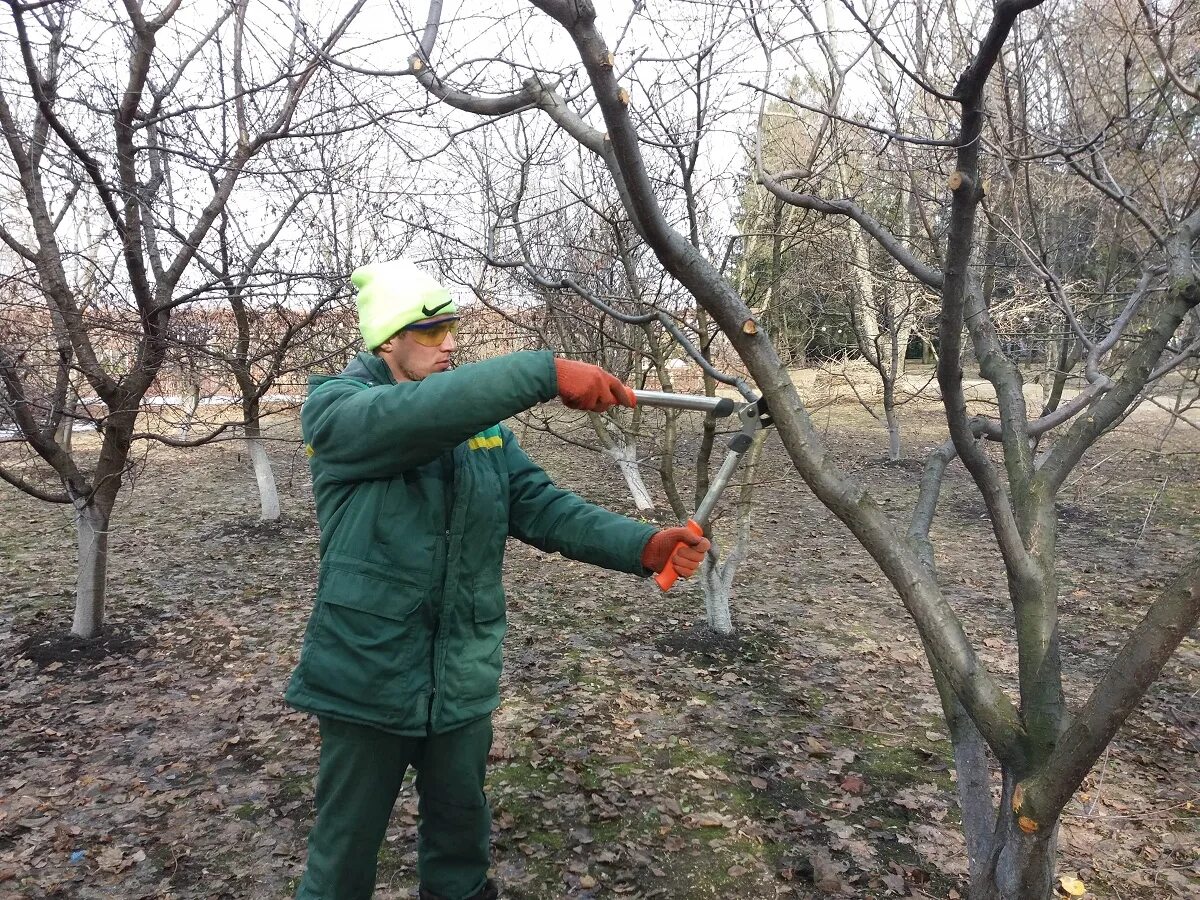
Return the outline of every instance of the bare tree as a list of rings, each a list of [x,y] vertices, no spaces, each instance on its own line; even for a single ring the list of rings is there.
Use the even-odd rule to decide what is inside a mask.
[[[714,393],[721,383],[738,383],[711,365],[711,344],[718,333],[679,286],[667,278],[624,213],[619,198],[596,161],[552,127],[547,131],[520,120],[513,126],[458,140],[447,152],[461,181],[478,185],[478,207],[468,228],[459,226],[459,210],[421,209],[412,224],[426,229],[435,241],[444,276],[470,290],[511,333],[505,347],[544,347],[602,365],[635,386],[658,390]],[[706,415],[693,465],[690,453],[680,451],[681,428],[694,414],[642,408],[578,417],[549,406],[519,415],[526,427],[545,432],[576,448],[605,454],[617,466],[639,511],[650,512],[656,505],[642,472],[654,464],[673,515],[685,520],[706,492],[717,425]],[[748,549],[754,465],[749,465],[736,506],[738,524],[729,528],[726,552],[714,551],[701,580],[709,626],[718,633],[732,634],[731,600],[737,570]],[[685,186],[683,214],[692,209],[693,233],[699,242],[704,229],[700,201]],[[689,152],[663,162],[663,184],[673,173],[696,167]],[[694,467],[695,484],[684,491],[681,462]],[[680,120],[662,114],[657,120],[682,129]],[[696,128],[686,139],[699,144],[704,131]],[[495,352],[495,346],[482,346],[480,352]]]
[[[746,192],[770,218],[758,215],[756,231],[771,235],[770,293],[777,294],[784,237],[807,264],[791,276],[802,283],[810,326],[809,344],[818,360],[833,360],[825,366],[888,431],[888,460],[901,458],[901,431],[897,408],[905,401],[902,383],[910,336],[929,308],[924,288],[852,223],[812,214],[759,186]],[[851,78],[871,76],[891,105],[884,111],[890,136],[906,128],[912,104],[903,104],[888,77],[878,53],[869,53],[870,45],[846,48],[833,21],[824,21],[803,3],[794,5],[814,32],[816,51],[808,55],[797,54],[786,30],[755,29],[771,72],[778,54],[793,58],[803,77],[793,78],[785,95],[767,86],[755,86],[761,98],[752,155],[754,172],[765,170],[803,179],[816,191],[840,196],[883,211],[881,217],[896,234],[910,235],[921,208],[909,178],[912,163],[903,140],[872,147],[870,139],[879,135],[863,130],[847,112],[847,86]],[[770,303],[752,309],[770,324],[774,318]]]
[[[337,152],[320,140],[310,140],[301,159],[274,160],[272,183],[256,185],[258,195],[273,198],[267,209],[275,215],[260,230],[247,227],[241,217],[224,210],[215,225],[211,245],[198,254],[198,265],[213,283],[208,305],[193,311],[204,323],[219,324],[219,333],[199,348],[175,341],[172,360],[200,353],[218,373],[216,385],[231,391],[240,406],[240,426],[255,475],[263,522],[280,518],[278,492],[266,445],[263,420],[266,404],[276,413],[296,408],[302,388],[302,373],[331,366],[330,350],[339,362],[359,340],[356,330],[347,329],[332,348],[317,340],[317,322],[328,313],[349,313],[348,273],[363,260],[359,243],[360,213],[344,210],[353,192],[334,191],[333,180],[362,172],[357,164],[348,172],[336,163]],[[209,434],[193,443],[215,438],[229,426],[218,417],[209,423]],[[343,131],[335,138],[340,142],[357,143]]]
[[[1148,384],[1180,363],[1170,344],[1200,296],[1196,259],[1200,212],[1190,193],[1181,203],[1170,190],[1153,209],[1133,196],[1130,178],[1119,178],[1095,142],[1055,139],[1047,150],[1127,216],[1126,225],[1146,249],[1146,267],[1105,336],[1086,335],[1087,368],[1095,371],[1133,326],[1139,339],[1118,354],[1121,365],[1045,415],[1027,409],[1020,370],[1004,352],[983,295],[977,256],[980,204],[984,196],[985,124],[991,77],[1020,17],[1039,5],[1040,0],[996,0],[987,21],[960,22],[951,7],[919,8],[918,16],[947,22],[946,52],[924,72],[913,68],[903,47],[893,47],[894,25],[878,24],[847,0],[845,12],[893,64],[897,78],[920,89],[947,134],[920,138],[949,162],[944,212],[934,228],[936,254],[896,233],[851,198],[826,197],[807,189],[804,174],[760,172],[761,180],[777,197],[792,205],[853,222],[939,300],[939,382],[951,441],[929,459],[911,523],[896,523],[826,450],[770,338],[720,267],[668,217],[645,160],[658,150],[642,138],[623,69],[601,35],[591,3],[533,0],[572,40],[579,63],[483,96],[454,86],[432,65],[441,4],[435,4],[407,72],[446,105],[483,115],[543,112],[606,163],[631,222],[664,266],[718,323],[768,401],[783,443],[800,477],[867,549],[899,594],[924,643],[953,737],[974,897],[1016,899],[1049,895],[1059,814],[1084,776],[1200,614],[1200,558],[1188,564],[1155,600],[1081,708],[1069,710],[1063,696],[1058,630],[1054,497],[1088,448],[1128,410]],[[929,533],[945,468],[957,455],[980,489],[1006,567],[1018,641],[1019,697],[1012,698],[978,658],[934,571]],[[983,375],[994,389],[999,417],[970,415],[963,388],[964,328]],[[1189,67],[1168,53],[1170,76],[1148,78],[1142,90],[1193,102]],[[1082,30],[1088,27],[1086,8],[1077,17],[1061,10],[1057,20]],[[999,763],[1000,803],[991,794],[989,754]],[[1042,19],[1025,44],[1036,45],[1053,23]],[[984,449],[989,439],[998,443],[1002,466]],[[586,122],[591,114],[602,118],[602,129]],[[585,78],[587,93],[570,86]]]
[[[26,443],[53,472],[60,488],[35,475],[0,470],[0,477],[39,498],[73,506],[78,530],[79,565],[73,633],[91,638],[103,624],[109,526],[135,438],[139,407],[169,353],[171,311],[196,297],[196,254],[229,203],[240,179],[266,146],[290,135],[305,92],[321,69],[321,53],[309,53],[296,37],[306,26],[298,19],[259,24],[244,1],[222,4],[202,23],[181,21],[179,0],[152,14],[133,2],[124,3],[122,15],[69,5],[8,1],[13,30],[3,37],[4,78],[0,85],[0,121],[7,151],[5,170],[22,191],[22,218],[2,225],[0,239],[23,260],[23,281],[42,295],[60,353],[51,403],[34,403],[15,355],[6,349],[0,359],[6,402]],[[94,396],[84,398],[102,435],[94,465],[56,440],[64,387],[77,372]],[[251,39],[276,48],[274,63],[250,61],[245,47]],[[357,13],[357,4],[319,44],[327,53]],[[123,85],[110,84],[102,58],[128,73]],[[97,216],[103,223],[102,234],[81,248]],[[233,129],[217,127],[230,107]],[[89,296],[89,278],[104,274]]]

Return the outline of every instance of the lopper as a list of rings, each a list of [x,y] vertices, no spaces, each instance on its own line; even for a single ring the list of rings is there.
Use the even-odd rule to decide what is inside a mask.
[[[688,395],[657,391],[633,390],[637,403],[657,407],[708,412],[722,418],[736,413],[741,423],[741,428],[728,442],[728,453],[694,515],[684,526],[698,536],[703,536],[707,530],[712,513],[719,499],[751,444],[756,433],[773,424],[765,399],[761,398],[740,405],[731,399],[697,395]],[[677,573],[669,561],[664,570],[655,576],[655,581],[664,592],[677,580]]]

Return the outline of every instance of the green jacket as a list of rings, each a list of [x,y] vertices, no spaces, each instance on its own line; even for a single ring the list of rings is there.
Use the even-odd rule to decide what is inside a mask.
[[[498,684],[506,622],[500,566],[509,534],[540,549],[613,569],[645,576],[639,557],[654,528],[599,508],[558,487],[520,449],[510,429],[496,423],[558,394],[552,354],[521,352],[438,373],[419,382],[396,383],[383,360],[363,352],[337,377],[313,377],[300,420],[308,450],[321,537],[321,563],[316,601],[285,699],[298,709],[374,726],[403,736],[445,732],[492,712],[499,704]]]

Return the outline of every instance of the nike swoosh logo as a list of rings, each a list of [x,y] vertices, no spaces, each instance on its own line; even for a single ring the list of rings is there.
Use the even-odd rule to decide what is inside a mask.
[[[422,306],[422,312],[427,318],[435,315],[441,310],[450,305],[453,301],[451,300],[437,306],[432,309],[426,306]]]

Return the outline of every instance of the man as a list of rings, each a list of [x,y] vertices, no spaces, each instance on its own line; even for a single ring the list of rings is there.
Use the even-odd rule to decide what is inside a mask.
[[[660,530],[594,506],[559,488],[525,455],[502,420],[556,396],[572,408],[598,412],[636,402],[630,390],[602,368],[540,352],[521,352],[451,369],[458,313],[447,290],[407,260],[368,265],[353,272],[360,328],[366,347],[338,377],[313,377],[301,417],[321,533],[321,566],[316,601],[286,697],[291,705],[318,715],[322,742],[316,794],[317,819],[308,841],[308,864],[297,897],[342,900],[372,896],[378,851],[407,767],[414,767],[419,800],[418,863],[422,899],[496,898],[495,884],[488,878],[490,811],[483,790],[506,624],[500,565],[508,535],[545,550],[639,576],[663,570],[669,559],[684,577],[693,573],[710,545],[681,527]]]

